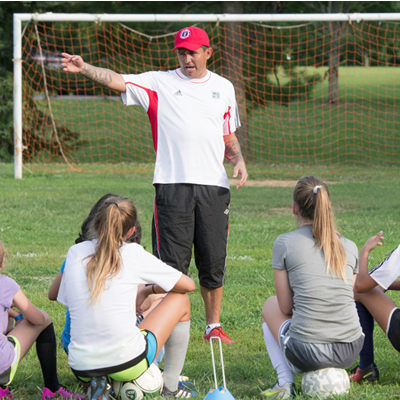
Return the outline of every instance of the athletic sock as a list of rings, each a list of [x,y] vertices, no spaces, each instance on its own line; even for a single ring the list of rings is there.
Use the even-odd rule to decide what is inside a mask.
[[[364,369],[374,362],[374,352],[373,337],[374,323],[374,319],[366,307],[361,303],[356,301],[356,306],[360,322],[364,335],[365,335],[363,347],[360,353],[360,357],[359,368]]]
[[[44,386],[53,392],[55,392],[59,389],[60,385],[58,381],[57,372],[57,360],[56,343],[56,339],[54,331],[53,322],[50,325],[46,327],[36,340],[36,349],[38,358],[41,366],[44,382]]]
[[[285,359],[282,351],[271,332],[266,322],[265,321],[262,325],[264,335],[264,339],[270,359],[272,363],[273,367],[276,371],[278,376],[278,385],[282,386],[287,383],[294,383],[294,378],[293,374],[288,365]]]
[[[190,331],[190,321],[186,321],[184,322],[178,322],[165,344],[164,370],[163,374],[164,384],[165,387],[172,392],[175,392],[178,388],[179,377],[182,371],[186,355],[186,353],[189,341]]]
[[[205,333],[207,336],[214,328],[219,327],[220,327],[220,323],[216,323],[214,324],[210,324],[206,326]]]

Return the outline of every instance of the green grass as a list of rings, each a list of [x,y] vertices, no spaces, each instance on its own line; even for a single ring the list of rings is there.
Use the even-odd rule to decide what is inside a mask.
[[[143,230],[143,244],[151,250],[151,226],[153,194],[151,165],[126,165],[118,167],[115,173],[104,172],[105,166],[92,166],[85,168],[92,173],[63,172],[46,173],[34,166],[24,172],[24,180],[13,180],[12,165],[0,164],[1,198],[0,238],[5,244],[8,252],[4,274],[16,279],[30,299],[39,307],[47,311],[53,318],[58,339],[64,325],[65,308],[58,303],[47,300],[47,291],[67,252],[77,236],[80,225],[97,199],[109,192],[131,197],[138,207]],[[221,319],[223,326],[237,343],[223,348],[228,388],[236,399],[256,399],[260,391],[275,382],[276,377],[264,345],[261,328],[261,309],[266,298],[274,294],[273,277],[271,263],[273,242],[279,234],[296,228],[291,212],[292,187],[257,187],[249,185],[238,191],[232,190],[227,270]],[[361,247],[367,238],[383,228],[385,239],[384,246],[372,252],[370,266],[376,265],[392,248],[398,245],[400,236],[400,174],[396,168],[336,168],[279,167],[275,166],[263,167],[248,164],[250,176],[253,180],[275,179],[280,180],[295,180],[306,174],[314,174],[329,182],[332,203],[336,212],[339,230]],[[197,290],[190,295],[192,308],[191,336],[184,373],[194,380],[199,390],[198,398],[202,399],[214,384],[209,345],[201,341],[205,325],[204,306],[199,292],[196,270],[192,263],[191,272],[197,284]],[[375,358],[381,373],[380,384],[352,385],[350,394],[337,399],[377,399],[398,398],[400,394],[398,365],[399,355],[390,345],[383,332],[377,327],[375,331]],[[21,363],[12,387],[17,399],[39,399],[42,382],[40,368],[34,351],[30,351]],[[67,359],[60,345],[58,351],[59,377],[62,382],[72,388],[76,387],[76,382],[67,364]],[[400,305],[399,293],[390,293],[395,302]],[[301,376],[296,376],[296,385],[300,388]]]
[[[338,105],[328,105],[328,78],[317,84],[313,94],[309,100],[290,103],[286,106],[275,103],[267,103],[260,107],[248,102],[246,127],[248,131],[247,141],[243,136],[243,128],[237,131],[247,160],[256,163],[326,166],[344,165],[351,166],[400,166],[400,122],[397,109],[400,103],[400,69],[393,67],[341,67],[339,71],[340,101]],[[57,124],[80,133],[82,141],[66,155],[72,163],[101,162],[117,163],[124,162],[148,162],[154,160],[154,153],[149,121],[145,111],[140,107],[124,107],[120,99],[95,98],[89,96],[85,99],[75,98],[56,98],[52,100],[52,107]],[[42,163],[49,159],[48,149],[38,153],[33,162]],[[319,73],[323,77],[327,67],[319,68],[308,67],[307,74]],[[38,106],[44,110],[48,107],[44,100],[37,100]],[[61,157],[52,155],[52,161],[60,161]],[[281,77],[281,85],[286,82]]]
[[[400,72],[397,68],[377,67],[366,68],[360,67],[341,67],[339,71],[340,101],[338,105],[327,105],[329,88],[328,78],[316,87],[311,100],[291,103],[285,106],[269,102],[266,107],[256,108],[248,114],[249,133],[247,150],[253,162],[261,162],[281,164],[324,165],[399,166],[400,146],[400,122],[397,109],[400,103]],[[322,77],[328,68],[307,68],[307,74],[319,73]]]

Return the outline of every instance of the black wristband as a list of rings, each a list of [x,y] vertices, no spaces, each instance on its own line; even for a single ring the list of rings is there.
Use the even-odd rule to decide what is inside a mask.
[[[152,285],[152,290],[154,294],[157,294],[154,289],[155,284]]]

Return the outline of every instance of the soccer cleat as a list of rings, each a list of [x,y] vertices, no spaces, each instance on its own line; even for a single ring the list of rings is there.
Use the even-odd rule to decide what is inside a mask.
[[[114,394],[112,382],[105,376],[99,377],[93,377],[89,386],[87,394],[89,400],[110,400]]]
[[[223,343],[230,344],[236,343],[225,333],[221,326],[218,327],[216,327],[209,332],[211,333],[207,334],[205,333],[203,337],[203,340],[207,340],[209,341],[211,337],[219,337]]]
[[[55,392],[53,392],[47,388],[44,388],[41,399],[44,400],[52,398],[63,399],[69,399],[74,400],[72,399],[78,400],[85,399],[86,396],[81,394],[75,393],[70,391],[63,386],[59,386],[61,387]]]
[[[178,386],[180,388],[184,388],[188,391],[190,392],[193,397],[196,397],[196,388],[195,383],[191,382],[188,381],[188,379],[187,377],[183,377],[183,378],[187,378],[187,380],[185,381],[180,380]]]
[[[294,384],[289,382],[288,382],[282,386],[279,386],[278,381],[268,389],[262,392],[261,391],[261,396],[265,398],[272,399],[286,399],[293,398],[294,396]]]
[[[161,392],[162,396],[167,399],[179,398],[188,399],[196,396],[195,384],[191,384],[193,385],[192,387],[188,387],[180,382],[179,382],[177,390],[173,392],[168,389],[169,388],[163,387],[163,388]]]
[[[370,382],[379,380],[379,371],[375,363],[371,363],[371,364],[366,367],[367,368],[362,369],[358,366],[351,370],[349,378],[352,381],[358,382],[366,381]]]
[[[4,387],[0,387],[0,398],[1,400],[6,399],[12,399],[13,395],[12,394],[9,390],[8,386]]]

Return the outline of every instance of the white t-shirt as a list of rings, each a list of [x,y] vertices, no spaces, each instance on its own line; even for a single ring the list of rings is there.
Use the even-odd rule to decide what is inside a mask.
[[[369,272],[370,276],[375,280],[375,282],[386,290],[400,275],[400,246],[396,247],[385,259]]]
[[[69,307],[71,318],[71,340],[68,361],[72,368],[79,371],[89,370],[120,365],[133,359],[145,350],[145,339],[136,326],[136,298],[138,284],[156,283],[167,291],[171,290],[180,278],[182,274],[147,252],[138,244],[123,244],[120,250],[122,265],[121,271],[112,281],[108,281],[100,301],[96,306],[89,305],[89,298],[90,294],[86,277],[86,265],[94,251],[97,241],[87,241],[71,247],[68,251],[65,268],[61,283],[57,300],[61,303]]]
[[[199,79],[191,79],[182,74],[180,69],[168,71],[148,72],[136,75],[122,75],[126,84],[126,93],[121,94],[123,102],[126,106],[135,105],[141,105],[147,112],[151,125],[154,148],[156,156],[153,184],[184,183],[219,186],[229,188],[229,181],[223,164],[225,148],[223,136],[233,133],[240,124],[233,85],[226,79],[208,70],[206,77]]]

